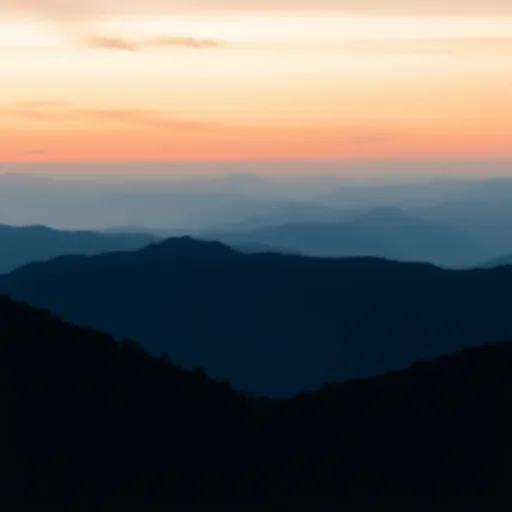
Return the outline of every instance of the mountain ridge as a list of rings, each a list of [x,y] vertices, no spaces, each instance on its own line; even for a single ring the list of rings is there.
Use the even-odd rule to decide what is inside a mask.
[[[440,266],[451,267],[467,266],[485,259],[488,252],[474,238],[457,229],[442,223],[417,217],[401,209],[393,207],[378,207],[365,212],[346,214],[344,220],[333,219],[328,222],[302,222],[270,225],[243,232],[205,232],[195,235],[205,239],[217,239],[232,245],[247,243],[260,243],[270,245],[280,245],[308,256],[337,257],[373,256],[404,261],[426,261]]]
[[[96,509],[100,503],[103,510],[151,511],[185,504],[207,510],[213,506],[238,504],[266,511],[271,504],[357,510],[364,506],[408,504],[409,510],[439,510],[439,504],[480,505],[489,510],[509,500],[510,466],[510,400],[512,388],[512,343],[503,342],[465,350],[430,361],[419,361],[405,370],[345,384],[331,384],[313,392],[287,400],[249,399],[231,388],[229,383],[215,381],[200,371],[186,371],[165,357],[151,357],[128,339],[120,343],[105,334],[67,324],[48,313],[0,296],[0,410],[7,414],[0,423],[1,468],[0,499],[7,506],[15,502],[25,510],[61,505],[67,510]]]
[[[0,292],[50,310],[72,323],[93,327],[122,338],[138,339],[152,354],[166,353],[184,367],[202,366],[215,378],[228,379],[245,392],[283,397],[315,388],[330,380],[341,380],[374,375],[383,371],[403,368],[420,357],[433,357],[471,345],[512,337],[512,323],[506,304],[512,281],[512,268],[450,271],[425,263],[403,263],[375,258],[324,259],[282,254],[242,254],[221,244],[194,241],[185,238],[186,251],[174,258],[172,248],[183,244],[183,239],[156,244],[140,251],[85,257],[62,258],[41,264],[31,265],[0,277]],[[278,369],[286,363],[288,380],[283,380]]]
[[[155,236],[148,234],[133,233],[119,234],[108,234],[91,231],[66,231],[54,229],[43,225],[17,226],[0,225],[0,245],[2,249],[0,256],[0,273],[7,272],[33,261],[45,261],[58,256],[68,254],[96,254],[117,249],[118,251],[137,249],[157,240]]]

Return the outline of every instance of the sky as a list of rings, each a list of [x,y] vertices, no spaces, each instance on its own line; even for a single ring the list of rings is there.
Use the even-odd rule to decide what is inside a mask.
[[[366,161],[512,159],[512,1],[506,0],[265,0],[1,0],[0,13],[0,162],[58,162],[311,161],[362,160]]]

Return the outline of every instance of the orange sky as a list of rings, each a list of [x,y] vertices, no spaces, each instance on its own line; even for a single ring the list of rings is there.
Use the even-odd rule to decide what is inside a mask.
[[[206,14],[199,9],[175,13],[164,13],[158,0],[133,0],[129,18],[113,8],[120,3],[111,0],[111,10],[75,12],[59,10],[59,2],[9,1],[0,16],[0,161],[168,160],[371,159],[459,157],[512,157],[512,10],[499,0],[482,2],[482,12],[477,10],[479,0],[471,1],[471,16],[463,17],[449,9],[431,14],[409,12],[401,16],[399,0],[387,12],[385,0],[372,0],[378,8],[369,13],[337,11],[325,0],[330,11],[310,13],[298,9],[278,12],[242,9]],[[46,2],[50,16],[33,7]]]

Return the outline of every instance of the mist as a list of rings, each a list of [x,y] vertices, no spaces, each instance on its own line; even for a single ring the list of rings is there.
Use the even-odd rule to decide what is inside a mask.
[[[302,221],[313,221],[330,217],[339,218],[341,212],[387,205],[416,211],[421,208],[431,208],[429,215],[436,215],[434,206],[441,204],[459,205],[466,202],[482,208],[495,210],[500,205],[508,212],[507,202],[512,199],[512,181],[506,178],[512,165],[506,161],[472,162],[271,162],[143,163],[0,163],[0,223],[15,225],[42,224],[61,229],[103,229],[124,226],[136,226],[149,228],[193,230],[222,227],[225,223],[242,222],[270,215],[269,223],[290,222],[285,213],[280,219],[280,212],[301,211],[297,218]]]
[[[507,235],[512,228],[512,178],[506,178],[509,162],[415,162],[376,163],[366,162],[276,162],[212,163],[158,163],[65,164],[45,163],[3,164],[0,170],[0,224],[15,226],[41,225],[63,230],[93,230],[114,233],[143,233],[161,237],[188,235],[211,240],[218,240],[249,251],[277,248],[282,251],[322,257],[375,256],[399,260],[425,261],[447,267],[477,266],[512,254],[512,243]]]

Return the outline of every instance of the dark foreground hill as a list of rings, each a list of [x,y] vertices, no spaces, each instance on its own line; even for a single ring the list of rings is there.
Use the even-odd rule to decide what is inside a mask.
[[[238,388],[250,393],[274,396],[287,396],[316,388],[329,381],[372,376],[385,370],[405,368],[418,358],[433,357],[467,346],[502,339],[512,339],[512,318],[509,301],[512,288],[512,268],[466,271],[449,271],[425,264],[402,263],[368,258],[337,260],[270,254],[241,254],[219,243],[199,242],[189,238],[167,240],[136,252],[58,258],[47,263],[32,264],[0,278],[0,292],[50,310],[72,323],[93,327],[121,338],[137,339],[144,348],[157,355],[164,351],[176,362],[190,368],[201,366],[215,378],[228,379]]]
[[[42,226],[17,227],[0,225],[0,272],[7,272],[33,261],[44,261],[61,255],[72,254],[96,254],[109,251],[118,251],[139,249],[157,240],[155,236],[147,234],[109,234],[84,231],[61,231]]]
[[[8,506],[4,510],[58,510],[116,510],[128,511],[181,510],[222,510],[219,505],[233,505],[232,510],[275,510],[274,505],[293,506],[295,510],[377,510],[376,505],[407,506],[407,510],[460,510],[470,504],[477,510],[497,510],[510,496],[511,459],[510,451],[512,371],[512,345],[504,343],[469,349],[434,361],[416,364],[406,371],[369,380],[329,386],[314,393],[285,401],[249,399],[198,372],[185,371],[163,358],[151,358],[131,343],[118,344],[108,336],[62,323],[46,313],[0,297],[0,463],[2,472],[0,497]],[[194,508],[168,507],[184,503]]]

